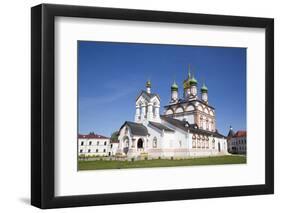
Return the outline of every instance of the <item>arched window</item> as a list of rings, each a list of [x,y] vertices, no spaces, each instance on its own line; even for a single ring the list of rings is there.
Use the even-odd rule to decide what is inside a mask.
[[[105,141],[104,144],[105,145],[108,143]]]
[[[155,136],[153,139],[153,148],[157,148],[157,138]]]
[[[200,116],[200,128],[203,128],[203,118],[204,117]]]
[[[156,117],[157,115],[157,109],[156,105],[157,107],[157,102],[154,102],[153,105],[153,116]]]
[[[84,141],[81,141],[81,146],[83,146],[84,145]]]
[[[209,121],[210,120],[206,119],[206,130],[209,130]]]
[[[196,142],[194,138],[192,141],[192,148],[196,148]]]

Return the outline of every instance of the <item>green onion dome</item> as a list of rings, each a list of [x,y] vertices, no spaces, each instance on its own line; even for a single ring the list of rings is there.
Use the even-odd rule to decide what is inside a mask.
[[[203,85],[201,88],[201,92],[203,93],[204,92],[208,92],[208,88],[206,86],[204,82]]]
[[[174,82],[171,87],[171,90],[174,91],[178,91],[178,86],[175,81]]]
[[[146,87],[151,87],[151,81],[149,79],[146,83]]]
[[[196,86],[197,85],[197,81],[193,75],[192,77],[189,81],[189,83],[191,86],[194,85]]]

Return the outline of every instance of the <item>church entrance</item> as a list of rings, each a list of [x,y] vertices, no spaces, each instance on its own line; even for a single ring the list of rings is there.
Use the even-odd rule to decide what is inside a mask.
[[[140,137],[140,139],[138,139],[137,146],[138,149],[143,149],[143,141]]]
[[[126,137],[124,137],[123,142],[123,151],[127,156],[127,154],[129,150],[129,139],[126,135]]]

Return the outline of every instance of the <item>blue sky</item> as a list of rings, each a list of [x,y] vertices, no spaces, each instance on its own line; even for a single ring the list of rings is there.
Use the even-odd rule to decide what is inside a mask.
[[[80,133],[89,133],[90,131],[107,136],[119,128],[126,120],[133,121],[135,110],[135,100],[142,89],[145,89],[145,83],[149,78],[152,83],[152,92],[160,94],[161,102],[161,114],[163,111],[163,106],[168,104],[170,97],[170,87],[174,80],[179,84],[179,91],[181,98],[183,94],[183,87],[182,82],[187,77],[188,71],[188,64],[190,64],[192,72],[198,81],[198,90],[201,86],[204,79],[209,90],[209,104],[216,108],[216,112],[217,128],[221,133],[227,135],[231,124],[235,130],[246,129],[246,48],[240,48],[211,47],[197,46],[148,44],[104,42],[82,41],[78,41],[78,111],[79,115],[78,124]]]

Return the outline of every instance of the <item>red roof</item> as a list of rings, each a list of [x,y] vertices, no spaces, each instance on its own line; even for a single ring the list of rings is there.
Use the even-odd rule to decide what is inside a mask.
[[[242,131],[240,130],[238,131],[237,131],[233,137],[246,137],[247,132],[246,131]]]
[[[86,139],[110,139],[108,137],[96,134],[87,134],[89,135],[78,134],[78,138],[81,139],[85,138]]]

